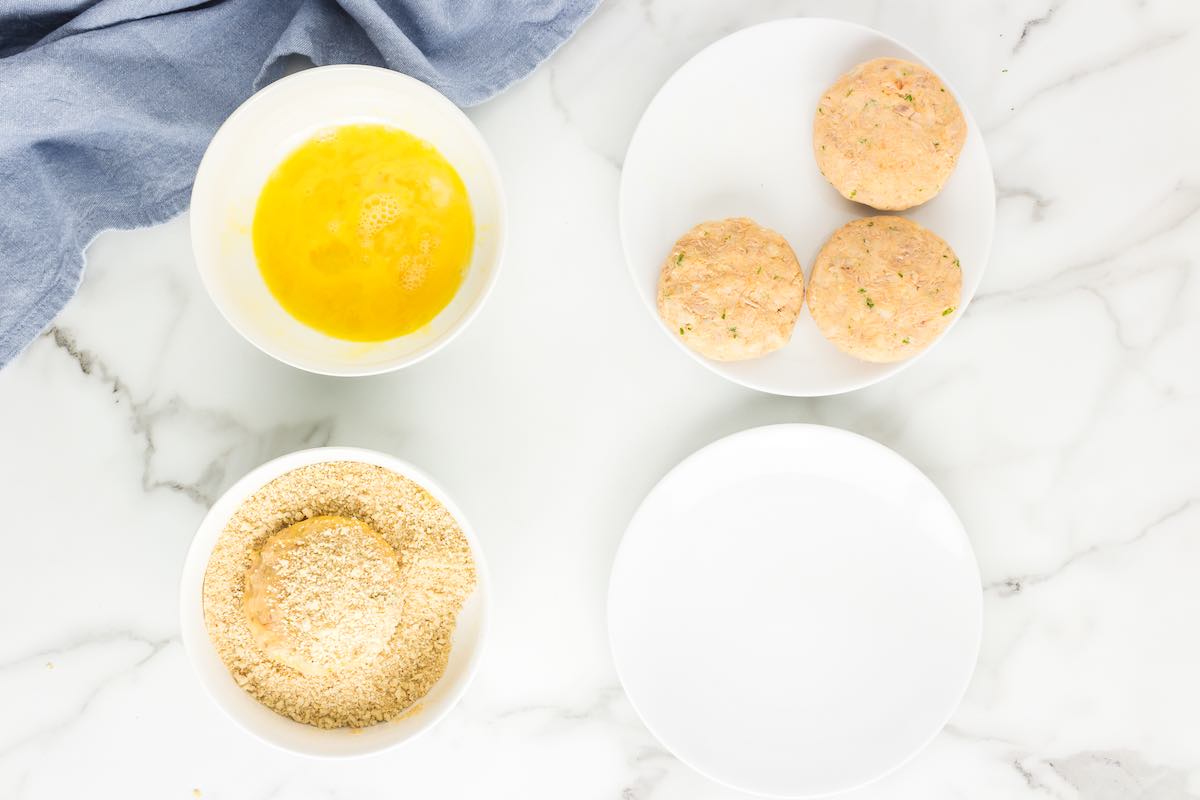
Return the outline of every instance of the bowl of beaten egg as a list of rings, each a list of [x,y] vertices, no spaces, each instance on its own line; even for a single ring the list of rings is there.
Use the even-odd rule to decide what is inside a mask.
[[[277,81],[252,96],[218,129],[199,167],[192,194],[191,231],[195,259],[204,284],[220,312],[238,332],[266,354],[300,369],[331,375],[368,375],[402,368],[432,354],[469,323],[488,295],[499,272],[505,237],[505,208],[499,174],[487,145],[468,117],[435,89],[398,72],[366,66],[342,65],[309,69]]]

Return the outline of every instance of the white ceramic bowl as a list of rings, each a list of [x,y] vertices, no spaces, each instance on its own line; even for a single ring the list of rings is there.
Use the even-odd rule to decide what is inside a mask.
[[[400,745],[434,726],[461,699],[476,671],[486,640],[490,601],[488,575],[481,548],[470,524],[448,495],[429,476],[402,460],[375,451],[344,447],[326,447],[290,453],[260,466],[238,481],[217,501],[201,523],[185,560],[180,589],[181,632],[184,648],[204,688],[222,710],[242,728],[266,742],[303,755],[334,758],[365,755]],[[415,481],[446,507],[459,524],[471,548],[477,571],[477,585],[458,616],[448,665],[442,677],[419,703],[420,712],[356,731],[321,729],[295,722],[268,709],[237,685],[208,637],[203,615],[202,588],[209,557],[228,519],[248,496],[276,477],[302,466],[333,461],[354,461],[381,466]]]
[[[243,103],[217,131],[198,169],[191,200],[191,238],[196,265],[211,297],[226,320],[251,343],[276,359],[311,372],[343,376],[366,375],[395,370],[425,358],[450,341],[474,317],[492,289],[500,268],[505,240],[506,212],[500,177],[489,148],[470,120],[452,102],[430,87],[398,72],[368,66],[340,65],[305,70],[267,86]],[[350,123],[379,123],[401,128],[433,144],[456,169],[467,187],[476,225],[475,251],[461,287],[449,305],[428,324],[413,333],[382,342],[350,342],[330,337],[299,322],[282,308],[269,291],[257,267],[251,236],[253,217],[261,190],[271,172],[291,151],[323,129]]]
[[[794,396],[829,395],[865,387],[902,370],[922,356],[891,364],[867,363],[843,353],[825,339],[813,321],[806,301],[788,345],[764,357],[736,362],[715,362],[694,352],[659,318],[656,302],[658,280],[664,260],[676,240],[700,221],[747,215],[786,237],[809,277],[816,253],[835,231],[850,220],[884,213],[845,199],[821,176],[812,153],[813,117],[822,93],[841,75],[860,62],[885,55],[928,64],[904,45],[870,28],[832,19],[797,18],[774,21],[741,30],[707,47],[678,70],[652,100],[633,135],[624,164],[619,195],[619,221],[626,260],[636,288],[665,335],[701,364],[727,379],[761,391]],[[971,115],[962,95],[951,87],[967,119],[968,135],[955,170],[936,198],[900,214],[928,228],[949,243],[962,262],[962,296],[950,328],[962,317],[982,278],[990,250],[995,216],[994,180],[979,126]]]

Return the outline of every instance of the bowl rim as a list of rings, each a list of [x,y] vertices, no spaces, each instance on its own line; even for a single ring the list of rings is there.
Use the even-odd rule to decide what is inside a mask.
[[[491,602],[490,577],[481,544],[471,523],[438,482],[421,469],[404,460],[380,451],[348,446],[324,446],[290,452],[272,459],[252,469],[221,494],[198,525],[187,551],[179,579],[179,620],[182,645],[192,672],[208,697],[236,726],[256,739],[286,752],[319,759],[342,760],[363,757],[390,750],[412,741],[434,727],[456,707],[474,680],[485,652],[490,632]],[[380,466],[412,480],[442,504],[459,525],[469,545],[476,570],[475,593],[479,600],[478,632],[467,664],[459,680],[449,693],[448,701],[440,711],[421,713],[419,727],[393,740],[352,753],[327,753],[290,747],[245,724],[237,713],[223,702],[213,687],[213,677],[199,667],[199,652],[202,647],[212,647],[204,617],[202,591],[208,562],[228,518],[246,498],[270,481],[299,467],[335,461],[352,461]]]
[[[741,37],[766,28],[813,24],[828,24],[868,32],[907,52],[918,63],[935,72],[957,101],[970,131],[978,135],[983,160],[994,185],[995,172],[983,133],[962,94],[922,53],[900,40],[871,26],[833,17],[817,16],[795,16],[765,21],[738,29],[707,44],[682,63],[665,79],[645,106],[630,137],[620,175],[617,193],[617,220],[622,253],[635,292],[663,334],[694,361],[722,379],[755,391],[782,397],[827,397],[845,394],[875,385],[899,374],[936,347],[963,318],[968,307],[976,297],[986,275],[995,239],[996,215],[995,191],[993,184],[991,222],[988,232],[984,258],[980,265],[978,282],[970,295],[960,302],[957,313],[943,332],[929,345],[909,358],[885,365],[880,374],[827,390],[798,392],[775,388],[756,381],[730,375],[719,369],[716,362],[692,350],[670,331],[658,312],[654,297],[645,295],[640,288],[641,278],[635,267],[623,222],[622,210],[627,192],[633,191],[627,180],[628,173],[624,165],[642,130],[647,112],[686,68],[710,50],[730,39]],[[877,210],[863,205],[871,214],[903,214],[910,209],[894,212]],[[807,309],[807,278],[801,314]]]
[[[438,90],[411,76],[382,67],[354,64],[334,64],[308,68],[276,80],[247,97],[219,126],[207,145],[196,171],[188,202],[189,228],[193,261],[209,299],[229,326],[259,351],[279,362],[310,373],[335,377],[360,377],[388,373],[416,364],[433,355],[454,340],[476,317],[492,293],[503,265],[507,247],[508,221],[507,200],[500,171],[490,147],[478,128],[462,110]],[[476,146],[490,181],[495,188],[496,212],[496,253],[488,276],[476,298],[450,328],[416,352],[383,364],[366,366],[347,365],[319,367],[297,363],[276,350],[272,343],[250,335],[218,299],[207,270],[201,266],[196,243],[205,234],[197,228],[197,217],[192,211],[199,193],[209,191],[208,184],[213,181],[210,155],[215,144],[231,136],[232,125],[249,110],[287,85],[313,80],[317,76],[340,73],[348,76],[370,74],[392,81],[424,96],[431,105],[440,107],[461,124]]]

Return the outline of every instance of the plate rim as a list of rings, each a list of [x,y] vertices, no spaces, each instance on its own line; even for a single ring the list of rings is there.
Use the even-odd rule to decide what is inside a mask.
[[[623,693],[639,720],[658,743],[674,757],[697,773],[719,785],[741,792],[781,800],[801,800],[834,796],[866,787],[896,772],[925,750],[943,731],[960,707],[978,668],[983,636],[983,602],[982,579],[976,554],[960,517],[949,500],[928,475],[897,451],[874,439],[851,430],[817,423],[775,423],[744,429],[715,439],[685,456],[664,473],[647,492],[632,514],[624,530],[613,559],[606,590],[605,619],[610,658]],[[909,471],[942,499],[956,524],[957,535],[962,540],[971,566],[974,583],[979,585],[976,613],[973,617],[974,637],[970,668],[966,673],[956,699],[948,708],[941,723],[906,756],[879,773],[861,782],[828,791],[803,794],[779,794],[738,785],[716,776],[678,753],[656,730],[627,689],[614,638],[613,601],[618,572],[628,556],[628,544],[630,532],[652,498],[672,475],[717,447],[738,440],[757,437],[769,437],[774,433],[810,433],[814,431],[865,444]]]
[[[788,397],[823,397],[840,395],[866,388],[895,376],[933,350],[963,318],[987,272],[995,237],[996,213],[995,173],[983,133],[962,94],[923,54],[898,39],[870,26],[833,17],[819,16],[791,16],[766,21],[739,29],[707,44],[684,61],[663,82],[643,109],[631,136],[622,163],[617,195],[617,223],[626,270],[633,284],[634,291],[650,314],[659,330],[677,347],[710,372],[727,381],[762,393]],[[968,124],[968,131],[979,135],[984,165],[992,181],[991,208],[984,252],[979,268],[979,280],[971,293],[960,302],[959,310],[945,330],[927,347],[909,358],[889,364],[880,374],[827,391],[794,392],[770,387],[755,381],[727,374],[719,369],[713,361],[692,350],[671,334],[652,300],[641,291],[630,250],[623,212],[627,194],[631,191],[627,168],[629,157],[645,127],[646,115],[682,73],[694,62],[710,50],[732,39],[771,27],[787,27],[812,23],[831,24],[870,33],[908,52],[921,64],[934,72],[954,96]],[[879,214],[903,214],[899,212],[881,211],[862,206]]]

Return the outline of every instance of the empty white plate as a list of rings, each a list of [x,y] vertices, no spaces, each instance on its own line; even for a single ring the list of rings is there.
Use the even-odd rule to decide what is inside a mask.
[[[779,425],[748,430],[713,443],[689,457],[664,477],[636,512],[618,552],[611,580],[608,611],[611,643],[617,671],[631,701],[648,728],[676,756],[710,778],[738,789],[779,797],[810,797],[851,789],[886,774],[915,754],[940,731],[961,699],[974,668],[981,636],[981,588],[976,562],[959,519],[935,486],[909,462],[876,442],[843,430],[813,425]]]
[[[655,319],[657,284],[662,265],[676,240],[698,222],[744,215],[783,234],[808,274],[819,248],[839,227],[852,219],[884,213],[844,199],[820,174],[812,153],[812,125],[820,95],[841,75],[863,61],[886,56],[927,63],[905,46],[874,30],[838,20],[797,18],[776,21],[745,29],[716,42],[692,58],[667,81],[646,110],[631,141],[621,176],[619,217],[624,253],[636,287]],[[865,363],[840,352],[821,335],[805,305],[789,345],[762,358],[737,362],[713,362],[693,352],[660,320],[660,328],[687,353],[718,374],[747,387],[783,395],[812,396],[833,394],[867,386],[899,371],[920,356],[892,364]],[[994,180],[978,125],[946,74],[931,66],[954,93],[968,122],[968,136],[954,173],[934,200],[902,213],[942,237],[960,257],[963,274],[962,298],[951,326],[962,316],[983,275],[991,244],[995,214]]]

